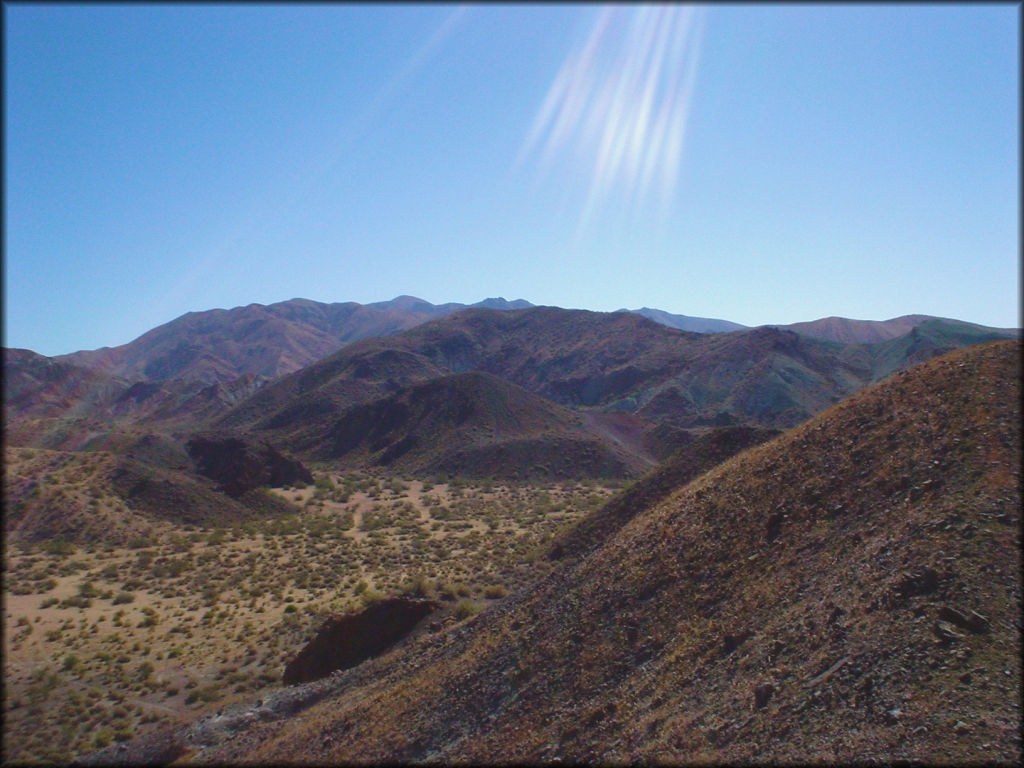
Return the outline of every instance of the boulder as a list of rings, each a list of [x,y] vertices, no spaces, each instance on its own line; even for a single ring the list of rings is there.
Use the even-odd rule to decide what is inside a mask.
[[[286,666],[282,681],[289,685],[308,682],[325,677],[337,670],[347,669],[384,652],[412,632],[419,622],[439,607],[439,603],[431,600],[398,597],[380,600],[358,613],[333,616],[322,625],[317,634]]]
[[[238,437],[196,435],[187,442],[186,447],[198,473],[215,481],[226,494],[236,498],[255,488],[263,486],[278,486],[296,483],[313,483],[313,478],[308,469],[299,461],[284,455],[268,444],[256,442]]]

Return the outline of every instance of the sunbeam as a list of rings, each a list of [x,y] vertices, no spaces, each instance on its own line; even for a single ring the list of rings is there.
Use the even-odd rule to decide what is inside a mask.
[[[689,109],[694,86],[703,27],[704,10],[695,6],[660,5],[632,7],[606,7],[599,12],[583,44],[570,53],[552,82],[515,161],[516,169],[537,155],[541,175],[548,175],[557,159],[569,152],[589,179],[579,218],[581,230],[613,196],[620,195],[628,210],[637,215],[654,204],[662,216],[669,211],[681,168]]]

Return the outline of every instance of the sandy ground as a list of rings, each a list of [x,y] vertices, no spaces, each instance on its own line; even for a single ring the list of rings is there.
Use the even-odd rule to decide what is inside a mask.
[[[5,555],[4,645],[5,705],[5,749],[10,760],[47,757],[60,760],[93,749],[96,730],[107,726],[138,734],[165,722],[273,689],[287,659],[310,638],[327,613],[357,608],[362,589],[392,592],[415,573],[433,573],[461,586],[459,594],[483,603],[486,584],[503,584],[511,589],[544,563],[532,563],[511,546],[518,542],[528,549],[611,494],[611,489],[584,486],[453,488],[408,479],[396,495],[384,480],[381,491],[355,490],[345,502],[315,494],[315,487],[273,490],[302,508],[290,533],[272,533],[269,522],[258,532],[194,530],[185,546],[168,536],[147,550],[82,548],[63,556],[9,547]],[[86,581],[108,597],[94,597],[87,607],[62,607],[59,602],[76,595]],[[192,564],[177,576],[154,577],[154,565],[188,558]],[[57,586],[31,594],[12,593],[38,584],[25,576],[45,573]],[[133,601],[114,606],[112,596],[130,591]],[[384,523],[375,531],[362,528],[369,515]],[[147,611],[155,611],[158,620],[146,627]],[[338,473],[333,479],[340,489],[345,478]],[[315,521],[328,532],[314,534]],[[80,568],[61,574],[73,562]],[[351,528],[341,525],[351,515]],[[117,566],[114,576],[102,573]]]

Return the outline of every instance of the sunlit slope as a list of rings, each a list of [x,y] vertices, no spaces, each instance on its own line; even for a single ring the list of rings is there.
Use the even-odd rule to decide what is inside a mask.
[[[736,454],[778,435],[778,431],[744,427],[723,427],[712,430],[680,448],[650,472],[564,534],[552,546],[549,556],[554,559],[582,556],[602,544],[635,516],[687,483]]]
[[[91,432],[108,430],[113,423],[128,425],[144,423],[152,425],[177,426],[195,424],[224,412],[258,390],[265,382],[264,378],[247,374],[226,382],[207,384],[195,380],[133,381],[69,362],[64,358],[49,358],[27,350],[5,349],[4,354],[4,403],[5,437],[16,444],[56,448],[62,434],[72,435],[71,442]]]
[[[244,522],[251,519],[293,511],[293,507],[268,494],[253,491],[239,498],[228,497],[210,480],[199,476],[191,466],[169,466],[162,458],[148,462],[145,447],[137,452],[130,448],[113,452],[102,450],[64,451],[6,446],[4,460],[5,483],[4,532],[9,541],[46,541],[58,538],[70,541],[119,544],[160,534],[170,524],[214,525]]]
[[[626,760],[806,761],[909,758],[930,761],[1020,760],[1020,681],[1020,344],[1003,342],[953,352],[865,391],[772,441],[749,449],[640,512],[601,547],[465,626],[346,673],[335,682],[338,693],[294,718],[242,734],[220,756],[264,761],[439,760],[445,761]]]

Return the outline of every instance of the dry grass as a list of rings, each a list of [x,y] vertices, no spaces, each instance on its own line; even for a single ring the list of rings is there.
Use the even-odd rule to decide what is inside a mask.
[[[608,498],[613,489],[591,484],[556,486],[435,484],[374,474],[338,475],[318,472],[316,485],[272,491],[302,507],[294,516],[217,529],[164,526],[158,537],[138,539],[136,547],[60,544],[9,547],[5,559],[5,752],[9,760],[63,761],[116,740],[125,740],[210,707],[221,707],[238,698],[258,696],[277,685],[285,661],[309,639],[325,615],[358,607],[369,596],[419,588],[474,611],[543,572],[548,566],[539,555],[555,533]],[[69,486],[84,487],[89,457],[75,457],[79,475],[65,479]],[[55,460],[49,453],[19,448],[21,460]]]

